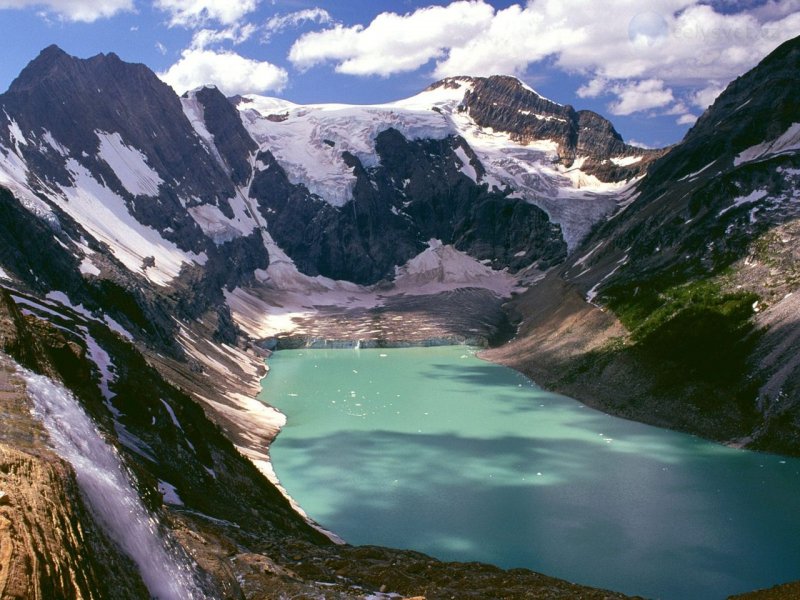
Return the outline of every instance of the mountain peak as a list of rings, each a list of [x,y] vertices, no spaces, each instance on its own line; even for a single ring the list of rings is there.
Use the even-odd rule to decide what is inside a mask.
[[[502,88],[511,89],[525,93],[529,93],[540,99],[548,100],[520,79],[514,76],[506,75],[477,76],[459,75],[444,78],[430,85],[423,91],[430,91],[443,88],[448,89],[457,89],[476,86],[476,84],[480,84],[490,88]]]
[[[28,64],[14,80],[9,87],[9,92],[20,92],[29,89],[34,86],[40,81],[50,75],[55,67],[60,64],[74,59],[58,46],[53,44],[41,50],[38,56],[29,62]]]
[[[72,85],[86,78],[93,78],[102,77],[101,72],[113,73],[118,72],[122,69],[147,69],[144,66],[125,62],[116,54],[112,52],[99,54],[87,59],[78,58],[67,53],[57,45],[53,44],[43,49],[37,57],[30,61],[9,87],[8,93],[15,94],[29,92],[49,86],[49,82],[58,81]]]
[[[69,56],[65,51],[55,44],[51,44],[42,50],[36,60],[45,58],[50,57]]]

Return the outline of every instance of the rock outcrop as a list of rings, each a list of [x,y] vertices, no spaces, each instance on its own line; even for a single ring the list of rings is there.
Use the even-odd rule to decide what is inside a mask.
[[[570,105],[562,105],[545,98],[525,86],[516,78],[505,76],[494,76],[486,78],[456,78],[444,80],[433,85],[430,89],[451,85],[454,80],[468,81],[471,88],[464,96],[462,107],[478,125],[498,131],[507,132],[516,140],[522,143],[539,140],[554,140],[559,146],[559,161],[569,168],[578,158],[582,159],[581,169],[605,181],[621,181],[642,175],[653,160],[663,154],[663,150],[648,150],[627,144],[609,121],[596,113],[587,110],[577,111]],[[626,164],[617,164],[612,159],[627,158]]]

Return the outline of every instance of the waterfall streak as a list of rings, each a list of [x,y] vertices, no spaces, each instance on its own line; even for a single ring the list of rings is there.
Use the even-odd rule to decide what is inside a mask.
[[[32,399],[34,416],[40,419],[48,432],[54,451],[74,467],[80,488],[94,516],[107,534],[138,566],[141,576],[151,595],[158,600],[180,600],[206,598],[196,583],[192,567],[174,551],[170,549],[166,540],[160,533],[157,520],[145,509],[115,448],[105,441],[95,425],[72,394],[61,385],[45,377],[20,368],[20,374],[25,379],[29,397]]]

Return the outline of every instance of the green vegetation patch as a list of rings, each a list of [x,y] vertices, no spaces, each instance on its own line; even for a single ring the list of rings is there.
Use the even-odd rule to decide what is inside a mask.
[[[705,279],[661,288],[646,284],[616,286],[606,292],[606,302],[630,332],[634,348],[645,357],[666,361],[678,369],[681,374],[689,375],[720,384],[738,382],[746,371],[745,366],[756,338],[752,321],[753,305],[760,298],[752,292],[725,292],[715,279]]]

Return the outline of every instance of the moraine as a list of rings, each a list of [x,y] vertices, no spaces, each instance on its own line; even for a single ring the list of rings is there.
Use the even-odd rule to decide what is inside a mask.
[[[664,599],[715,598],[800,578],[800,460],[731,449],[687,435],[631,422],[594,411],[568,398],[543,391],[515,371],[476,359],[471,349],[458,347],[353,350],[292,350],[273,354],[261,398],[286,413],[289,421],[270,451],[281,483],[311,517],[349,542],[411,548],[448,560],[489,562],[505,567],[524,567],[581,583]]]

